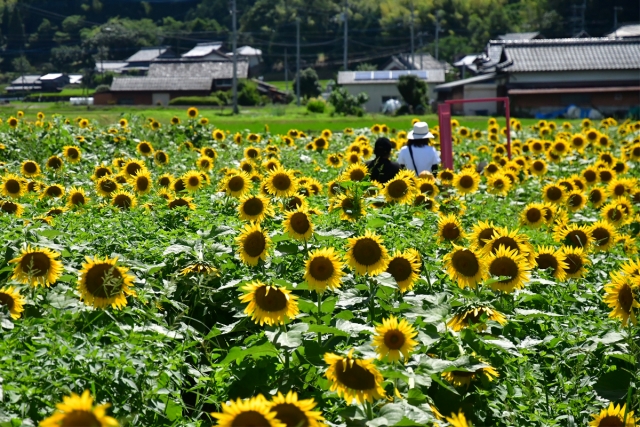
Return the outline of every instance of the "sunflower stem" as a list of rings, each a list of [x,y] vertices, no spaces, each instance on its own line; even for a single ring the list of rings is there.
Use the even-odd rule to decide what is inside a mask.
[[[373,420],[373,409],[371,404],[369,401],[365,401],[365,405],[366,415],[368,420]]]
[[[317,293],[317,324],[320,325],[322,314],[321,306],[322,304],[322,293],[318,292]],[[321,347],[322,343],[322,333],[318,331],[317,336],[318,343]]]

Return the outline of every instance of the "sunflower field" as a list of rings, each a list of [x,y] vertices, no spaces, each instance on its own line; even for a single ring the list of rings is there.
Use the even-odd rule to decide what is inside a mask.
[[[365,162],[372,159],[375,139],[386,135],[398,151],[407,141],[407,131],[383,125],[308,135],[292,128],[285,136],[268,132],[231,134],[192,108],[167,124],[133,114],[106,128],[83,118],[6,116],[0,126],[0,222],[3,252],[0,261],[0,426],[222,426],[311,427],[324,426],[639,426],[640,417],[640,259],[638,255],[640,187],[640,122],[608,120],[559,123],[543,121],[528,127],[513,119],[513,144],[507,148],[505,129],[493,118],[481,130],[454,124],[455,169],[416,175],[403,170],[384,185],[370,180]]]

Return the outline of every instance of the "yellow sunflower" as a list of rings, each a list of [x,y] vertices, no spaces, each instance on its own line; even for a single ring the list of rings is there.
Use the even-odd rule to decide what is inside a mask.
[[[494,234],[499,228],[494,225],[493,222],[488,222],[480,221],[473,225],[472,231],[469,237],[471,244],[472,249],[476,250],[481,249],[486,245],[486,241],[491,240]]]
[[[356,163],[351,165],[345,170],[341,176],[342,181],[352,181],[356,182],[364,180],[368,173],[368,169],[367,166],[361,163]]]
[[[493,367],[488,366],[476,369],[472,371],[455,369],[443,372],[441,375],[444,379],[452,384],[456,387],[461,387],[468,388],[472,382],[477,380],[481,376],[485,377],[488,381],[492,381],[500,375]]]
[[[24,209],[21,204],[10,201],[0,201],[0,212],[1,212],[18,217],[21,217],[24,211]]]
[[[79,147],[73,146],[66,146],[64,147],[63,148],[63,154],[66,159],[70,162],[72,163],[76,163],[80,161],[82,156],[81,149],[80,151]]]
[[[145,169],[146,169],[145,164],[143,161],[135,159],[131,159],[126,161],[122,167],[122,172],[125,176],[128,179],[132,177],[136,174]]]
[[[344,398],[349,405],[355,399],[358,405],[366,401],[371,402],[375,399],[380,399],[385,396],[385,392],[381,385],[384,380],[382,376],[373,363],[373,359],[365,359],[353,358],[353,348],[346,357],[341,356],[328,352],[324,354],[324,360],[329,366],[325,374],[327,378],[331,383],[330,391],[337,391],[338,395]]]
[[[222,413],[211,413],[212,416],[218,420],[218,426],[223,427],[250,426],[271,427],[289,427],[276,419],[277,413],[270,408],[270,403],[261,395],[245,400],[238,399],[234,402],[222,403]]]
[[[388,181],[384,186],[383,193],[387,202],[395,202],[399,204],[406,204],[413,200],[415,193],[415,188],[411,182],[403,176],[397,173],[396,177]]]
[[[173,209],[186,206],[187,207],[191,210],[195,210],[196,209],[196,205],[192,203],[193,199],[189,197],[177,197],[179,198],[174,198],[168,201],[167,205],[169,209]]]
[[[438,237],[438,242],[447,241],[451,242],[455,242],[464,238],[465,234],[462,228],[461,222],[457,216],[452,214],[446,215],[441,215],[438,220],[438,229],[437,233]]]
[[[597,187],[593,187],[589,192],[587,198],[591,205],[596,209],[600,208],[606,201],[608,197],[608,195],[605,189]]]
[[[221,190],[226,192],[230,196],[240,198],[251,190],[252,184],[249,176],[244,172],[238,172],[229,176],[222,181],[220,186]]]
[[[502,196],[506,196],[510,190],[513,184],[506,174],[502,173],[495,173],[487,178],[487,191],[491,194]]]
[[[106,308],[108,305],[115,309],[120,309],[127,305],[126,296],[136,296],[135,290],[131,289],[133,285],[134,276],[128,273],[128,268],[117,265],[118,257],[111,259],[106,257],[102,261],[99,256],[93,258],[85,257],[86,263],[82,263],[82,269],[79,274],[78,283],[78,290],[84,303],[97,308]]]
[[[608,251],[612,246],[616,244],[618,237],[618,233],[612,225],[605,221],[598,221],[589,227],[588,231],[592,239],[592,248],[596,251]]]
[[[199,170],[204,171],[210,171],[214,166],[214,160],[210,157],[203,155],[196,160],[196,165]]]
[[[453,179],[452,184],[460,194],[471,194],[477,192],[480,181],[480,177],[475,171],[471,170],[464,170],[459,173],[455,174]]]
[[[203,179],[200,172],[192,170],[187,172],[182,176],[182,180],[186,190],[192,193],[197,191],[202,188],[204,184]]]
[[[108,176],[104,176],[97,181],[95,187],[96,192],[100,195],[104,197],[109,197],[119,189],[119,185],[116,180]]]
[[[414,249],[409,249],[403,253],[397,251],[390,257],[386,272],[392,276],[398,285],[400,292],[404,293],[413,289],[415,283],[419,277],[419,273],[421,268],[421,259],[419,253]]]
[[[579,211],[585,206],[587,201],[587,197],[583,193],[581,190],[575,190],[568,193],[566,197],[566,201],[567,207],[570,211],[575,212]]]
[[[493,290],[509,293],[517,289],[522,289],[524,285],[529,279],[530,264],[524,256],[515,249],[509,249],[501,244],[496,252],[490,252],[487,258],[488,272],[491,277],[503,277],[505,278],[489,284]]]
[[[535,265],[537,269],[543,270],[547,270],[550,275],[562,283],[566,278],[566,271],[569,267],[566,261],[566,257],[561,249],[556,249],[550,246],[538,246],[537,250],[535,253]]]
[[[625,206],[621,204],[619,200],[615,200],[611,202],[602,207],[600,215],[603,219],[611,224],[616,227],[623,225],[627,221],[628,217],[627,213],[625,211]]]
[[[360,199],[356,199],[354,196],[345,194],[339,194],[330,206],[330,211],[339,210],[340,214],[340,219],[344,221],[355,221],[364,215],[365,211],[364,205]]]
[[[26,193],[27,189],[26,182],[20,177],[14,174],[7,174],[2,177],[2,195],[10,197],[17,199],[21,197]]]
[[[468,422],[463,412],[461,411],[460,410],[458,414],[452,413],[450,417],[445,417],[446,421],[451,424],[451,427],[472,427],[471,423]]]
[[[142,141],[138,143],[136,147],[136,151],[143,156],[147,156],[145,157],[152,156],[154,153],[154,149],[151,143],[147,141]]]
[[[194,107],[190,107],[187,111],[187,115],[188,117],[193,119],[197,117],[199,114],[199,113],[198,109]]]
[[[378,275],[386,270],[389,262],[389,256],[387,250],[383,245],[380,237],[366,229],[364,236],[348,239],[348,249],[347,254],[348,264],[355,269],[358,274],[368,274],[372,276]]]
[[[534,247],[529,242],[529,238],[526,234],[520,233],[516,230],[509,231],[507,228],[497,228],[493,236],[482,249],[482,254],[486,255],[489,253],[496,253],[502,245],[503,246],[508,249],[515,250],[516,252],[524,257],[531,263],[533,262]]]
[[[242,220],[260,222],[267,216],[274,216],[274,211],[268,199],[259,195],[255,196],[249,195],[241,197],[238,209],[238,215]]]
[[[535,159],[531,164],[529,169],[532,174],[536,176],[542,176],[546,174],[548,170],[547,163],[542,159]]]
[[[111,194],[111,202],[112,206],[116,207],[123,210],[128,210],[134,208],[137,204],[137,200],[134,194],[123,190],[119,190]]]
[[[383,320],[382,324],[376,326],[372,344],[378,354],[378,358],[382,359],[386,357],[389,362],[394,362],[399,361],[401,357],[407,360],[419,343],[413,339],[419,333],[404,319],[398,320],[395,316],[391,316]]]
[[[157,165],[162,166],[168,165],[170,161],[170,157],[166,152],[161,150],[157,150],[154,154],[154,161]]]
[[[608,307],[614,309],[609,315],[610,318],[619,318],[625,327],[629,320],[635,325],[637,324],[636,312],[640,307],[640,303],[636,299],[640,294],[640,286],[635,277],[619,272],[615,272],[611,274],[612,280],[609,284],[605,285],[604,289],[606,294],[604,300]]]
[[[148,194],[152,189],[153,183],[150,172],[146,169],[142,169],[134,175],[128,180],[135,192],[141,195]]]
[[[76,187],[72,187],[69,192],[67,197],[68,203],[67,201],[69,207],[80,206],[85,205],[91,200],[87,197],[84,189]]]
[[[36,286],[40,285],[44,287],[48,287],[56,282],[63,272],[63,264],[57,259],[61,254],[46,248],[33,248],[29,246],[21,250],[20,256],[9,261],[10,264],[16,263],[11,279],[21,283]]]
[[[212,137],[217,141],[219,142],[224,140],[226,137],[226,133],[219,129],[215,129],[212,133]]]
[[[94,168],[94,172],[92,176],[91,175],[91,180],[96,181],[101,178],[112,174],[113,173],[111,168],[107,166],[102,163]]]
[[[286,396],[279,392],[272,400],[269,404],[271,411],[276,413],[276,417],[278,421],[283,422],[286,427],[297,427],[301,426],[310,427],[320,427],[325,426],[321,411],[316,411],[312,410],[317,406],[314,398],[301,400],[295,392],[289,391]],[[268,424],[260,424],[265,426]]]
[[[295,210],[290,210],[286,212],[284,220],[282,224],[285,231],[293,238],[302,241],[308,241],[313,234],[313,224],[310,215],[304,206],[300,206]]]
[[[56,184],[52,184],[43,189],[40,198],[43,199],[48,197],[49,198],[59,198],[65,195],[65,188],[60,185]]]
[[[257,266],[259,259],[266,260],[271,241],[267,233],[263,231],[259,224],[249,224],[244,227],[241,234],[235,239],[239,246],[239,255],[242,262],[251,266]]]
[[[541,203],[531,203],[527,205],[520,215],[520,220],[521,224],[526,225],[532,228],[537,228],[541,226],[545,221],[544,210],[544,205]]]
[[[453,250],[444,256],[443,260],[449,277],[461,288],[469,287],[474,288],[486,278],[488,273],[485,260],[472,250],[453,244]]]
[[[332,290],[340,287],[341,279],[344,275],[343,271],[344,265],[334,248],[325,248],[323,249],[318,249],[309,253],[309,257],[305,263],[305,273],[304,278],[307,282],[310,290],[313,290],[319,293],[323,293],[328,288]]]
[[[568,267],[564,270],[568,278],[578,278],[583,277],[586,272],[586,268],[585,267],[591,263],[585,254],[583,248],[563,246],[560,250],[565,257],[565,261]]]
[[[628,427],[636,427],[636,420],[634,417],[634,412],[630,410],[627,411],[626,404],[621,407],[611,402],[608,408],[603,409],[599,414],[594,414],[591,416],[595,419],[588,424],[592,427],[607,427],[611,426]],[[625,420],[625,415],[626,417],[626,423]]]
[[[23,305],[27,302],[14,287],[4,287],[0,289],[0,305],[4,305],[8,308],[10,315],[14,320],[20,319],[21,314],[24,310]]]
[[[585,251],[589,249],[592,243],[593,239],[591,235],[589,227],[572,223],[560,227],[556,227],[553,237],[555,241],[563,244],[564,245],[575,247],[584,248]]]
[[[244,311],[253,321],[261,326],[265,324],[270,325],[281,325],[285,323],[286,319],[293,319],[298,315],[299,311],[297,301],[298,297],[294,295],[287,289],[271,285],[267,285],[259,281],[254,281],[242,287],[244,294],[239,298],[241,302],[248,304]]]
[[[563,186],[556,184],[551,183],[545,186],[542,191],[544,199],[547,202],[557,204],[563,204],[566,198],[566,192]]]
[[[27,160],[22,163],[21,168],[21,174],[26,177],[30,177],[30,178],[39,176],[41,174],[41,170],[39,164],[34,161],[30,160]]]
[[[497,322],[501,325],[505,325],[507,321],[503,314],[499,312],[492,307],[486,306],[478,306],[469,308],[462,307],[446,325],[454,331],[459,331],[472,325],[478,325],[478,331],[486,331],[487,325],[482,322],[482,316],[486,316],[487,319]]]
[[[72,426],[95,427],[118,427],[119,424],[117,420],[106,415],[106,411],[110,406],[110,404],[106,404],[94,406],[89,390],[85,390],[81,396],[73,393],[69,396],[63,396],[63,402],[56,405],[56,411],[49,417],[40,422],[40,427],[59,427]]]
[[[297,179],[294,177],[293,172],[283,168],[280,168],[269,171],[265,180],[267,189],[271,195],[279,197],[290,197],[297,193],[298,187]]]

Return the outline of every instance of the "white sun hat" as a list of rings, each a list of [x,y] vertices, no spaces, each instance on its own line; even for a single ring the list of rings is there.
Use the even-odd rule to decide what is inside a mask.
[[[407,140],[414,140],[431,138],[435,138],[433,134],[429,132],[429,128],[427,122],[418,122],[414,124],[413,130],[408,133]]]

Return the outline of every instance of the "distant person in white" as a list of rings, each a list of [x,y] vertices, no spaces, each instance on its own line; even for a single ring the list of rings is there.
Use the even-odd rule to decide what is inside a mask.
[[[408,142],[399,152],[397,160],[400,165],[404,165],[406,169],[414,171],[417,175],[425,171],[431,173],[436,171],[441,161],[439,152],[435,148],[430,145],[431,141],[435,137],[429,132],[429,128],[427,122],[417,122],[407,136]]]

